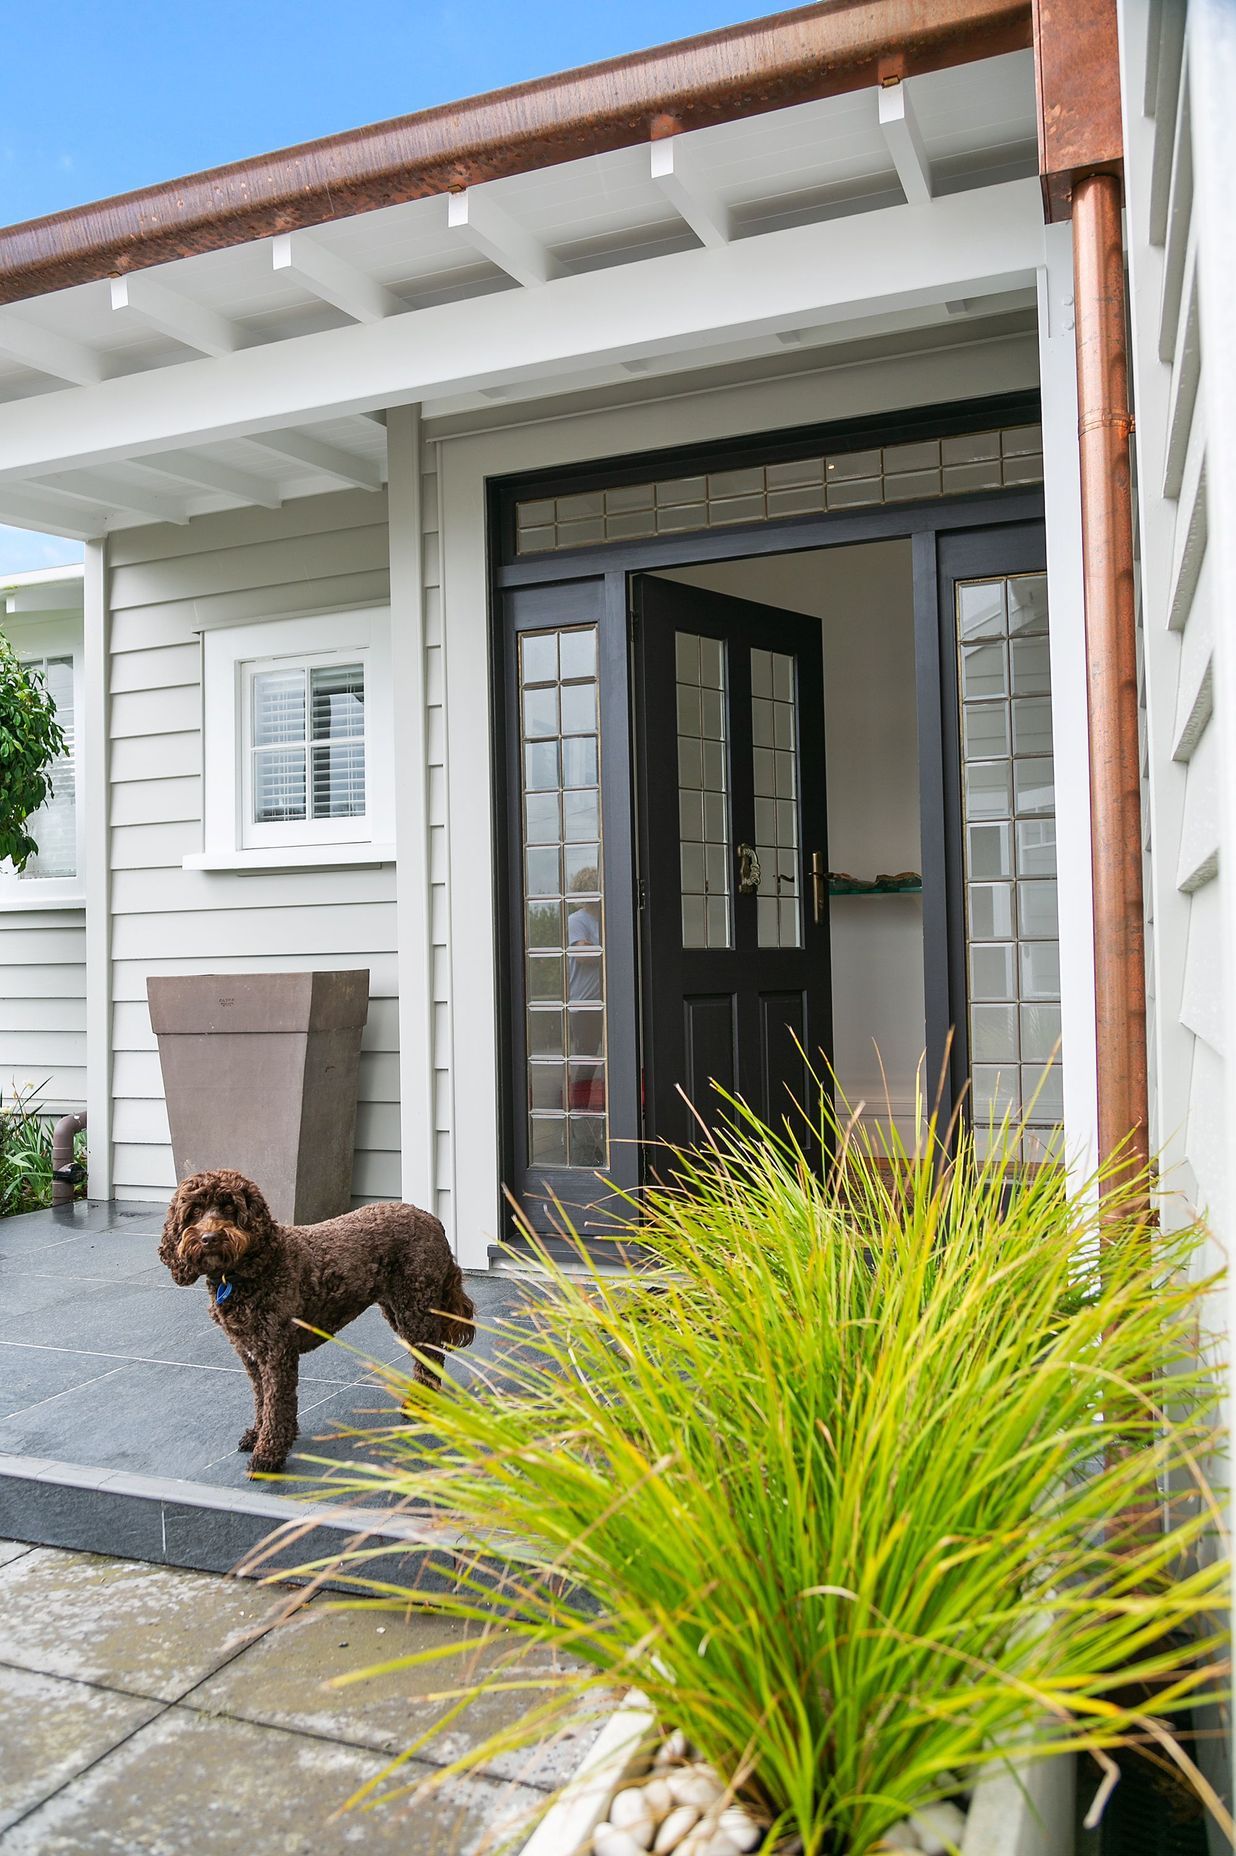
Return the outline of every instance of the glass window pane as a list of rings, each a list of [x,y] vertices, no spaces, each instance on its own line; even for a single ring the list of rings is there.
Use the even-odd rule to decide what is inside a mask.
[[[523,696],[523,727],[525,738],[553,737],[559,732],[558,715],[558,693],[556,687],[525,689]]]
[[[258,748],[253,753],[253,816],[256,824],[302,820],[306,817],[306,780],[305,747],[290,748]]]
[[[537,683],[556,682],[558,674],[557,661],[558,633],[551,632],[539,634],[525,634],[520,640],[521,681],[525,686]]]
[[[971,820],[1008,818],[1012,812],[1012,765],[1007,761],[973,763],[966,766],[965,774],[965,792],[967,816]]]
[[[1019,755],[1050,754],[1052,750],[1051,704],[1048,697],[1017,699],[1012,705],[1014,751]]]
[[[23,660],[29,668],[42,673],[43,684],[65,736],[65,747],[48,768],[51,791],[47,800],[28,818],[28,829],[38,846],[37,854],[31,856],[20,875],[24,879],[71,876],[77,873],[76,812],[76,742],[72,657]]]
[[[1023,1061],[1046,1062],[1054,1056],[1061,1036],[1061,1008],[1058,1004],[1038,1003],[1022,1005],[1021,1010],[1021,1053]]]
[[[674,637],[677,684],[677,758],[682,936],[684,948],[727,947],[732,945],[726,667],[723,641],[681,632]]]
[[[968,832],[969,872],[972,878],[983,880],[1006,878],[1013,876],[1012,861],[1011,825],[1007,823],[992,822],[969,825]]]
[[[318,819],[363,816],[366,809],[365,748],[362,740],[316,743],[312,746],[312,816]]]
[[[528,996],[530,1000],[561,1003],[563,999],[563,986],[564,964],[562,955],[529,955],[527,966]]]
[[[595,787],[598,783],[598,742],[595,734],[567,738],[561,743],[562,757],[562,781],[566,787]]]
[[[971,1057],[975,1063],[1016,1059],[1018,1054],[1017,1005],[1004,1003],[974,1004],[971,1013]]]
[[[563,734],[595,734],[597,726],[597,688],[594,682],[563,685],[560,692],[561,726]]]
[[[985,643],[964,646],[962,652],[962,693],[966,701],[1000,698],[1008,694],[1007,652],[1004,643]]]
[[[597,674],[597,639],[595,627],[589,627],[564,631],[558,635],[560,667],[560,675],[564,680],[585,678],[595,681]]]
[[[256,672],[252,678],[253,742],[254,747],[305,741],[305,670],[298,668]]]
[[[1015,944],[1009,943],[973,944],[970,957],[971,995],[977,1000],[1010,1001],[1017,997]]]
[[[1008,704],[1001,702],[970,703],[964,705],[963,722],[963,736],[966,758],[995,758],[1009,756],[1010,750]]]
[[[525,859],[525,874],[526,894],[530,897],[558,896],[561,892],[560,853],[557,844],[527,849]]]
[[[556,740],[529,742],[524,749],[524,773],[525,791],[556,790],[559,784],[559,747]]]
[[[317,666],[310,670],[311,731],[314,741],[364,738],[364,673],[361,665],[345,666]]]
[[[533,1166],[551,1168],[565,1166],[567,1150],[567,1120],[565,1115],[555,1116],[541,1114],[530,1117],[530,1161]]]
[[[1024,876],[1054,876],[1056,872],[1056,823],[1054,815],[1048,818],[1034,818],[1019,820],[1016,826],[1018,872]]]

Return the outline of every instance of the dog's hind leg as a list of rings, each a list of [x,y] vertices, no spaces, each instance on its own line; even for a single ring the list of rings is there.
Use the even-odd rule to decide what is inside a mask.
[[[244,1431],[238,1442],[238,1450],[245,1453],[253,1451],[261,1428],[263,1408],[263,1382],[258,1362],[250,1356],[242,1352],[240,1356],[249,1376],[253,1389],[255,1413],[254,1423]]]
[[[259,1358],[258,1365],[262,1377],[261,1416],[250,1464],[250,1474],[278,1471],[282,1468],[297,1434],[298,1374],[298,1354],[293,1340]]]

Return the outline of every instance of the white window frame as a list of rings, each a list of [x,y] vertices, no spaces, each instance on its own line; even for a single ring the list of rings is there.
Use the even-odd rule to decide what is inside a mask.
[[[85,812],[81,792],[82,751],[85,719],[84,702],[83,633],[82,622],[67,618],[46,621],[6,618],[0,624],[17,658],[25,665],[41,663],[45,659],[71,657],[73,669],[75,808],[75,874],[67,876],[21,876],[7,863],[0,865],[0,912],[85,907]]]
[[[202,635],[203,852],[184,858],[184,867],[211,870],[262,870],[394,861],[392,722],[389,607],[373,607],[264,621],[210,630]],[[350,817],[256,823],[252,817],[252,682],[254,674],[274,667],[361,663],[365,678],[365,813]]]

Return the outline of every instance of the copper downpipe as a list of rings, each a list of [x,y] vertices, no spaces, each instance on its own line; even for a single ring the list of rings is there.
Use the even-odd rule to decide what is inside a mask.
[[[1149,1159],[1139,717],[1134,586],[1127,343],[1120,179],[1112,174],[1090,174],[1074,186],[1072,204],[1091,803],[1099,1150],[1102,1162],[1123,1151],[1129,1164],[1121,1172],[1144,1173]]]

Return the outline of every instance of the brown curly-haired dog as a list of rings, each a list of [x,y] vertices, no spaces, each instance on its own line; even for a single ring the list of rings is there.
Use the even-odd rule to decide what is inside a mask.
[[[210,1287],[210,1315],[222,1328],[248,1370],[255,1397],[255,1424],[239,1439],[239,1449],[252,1452],[250,1474],[280,1470],[297,1434],[298,1359],[376,1303],[397,1335],[427,1358],[416,1362],[415,1377],[423,1383],[436,1384],[445,1346],[466,1347],[474,1337],[474,1307],[438,1219],[410,1205],[376,1204],[312,1226],[283,1226],[274,1221],[259,1188],[239,1173],[217,1170],[184,1179],[171,1201],[158,1253],[178,1283],[188,1285],[204,1275]]]

